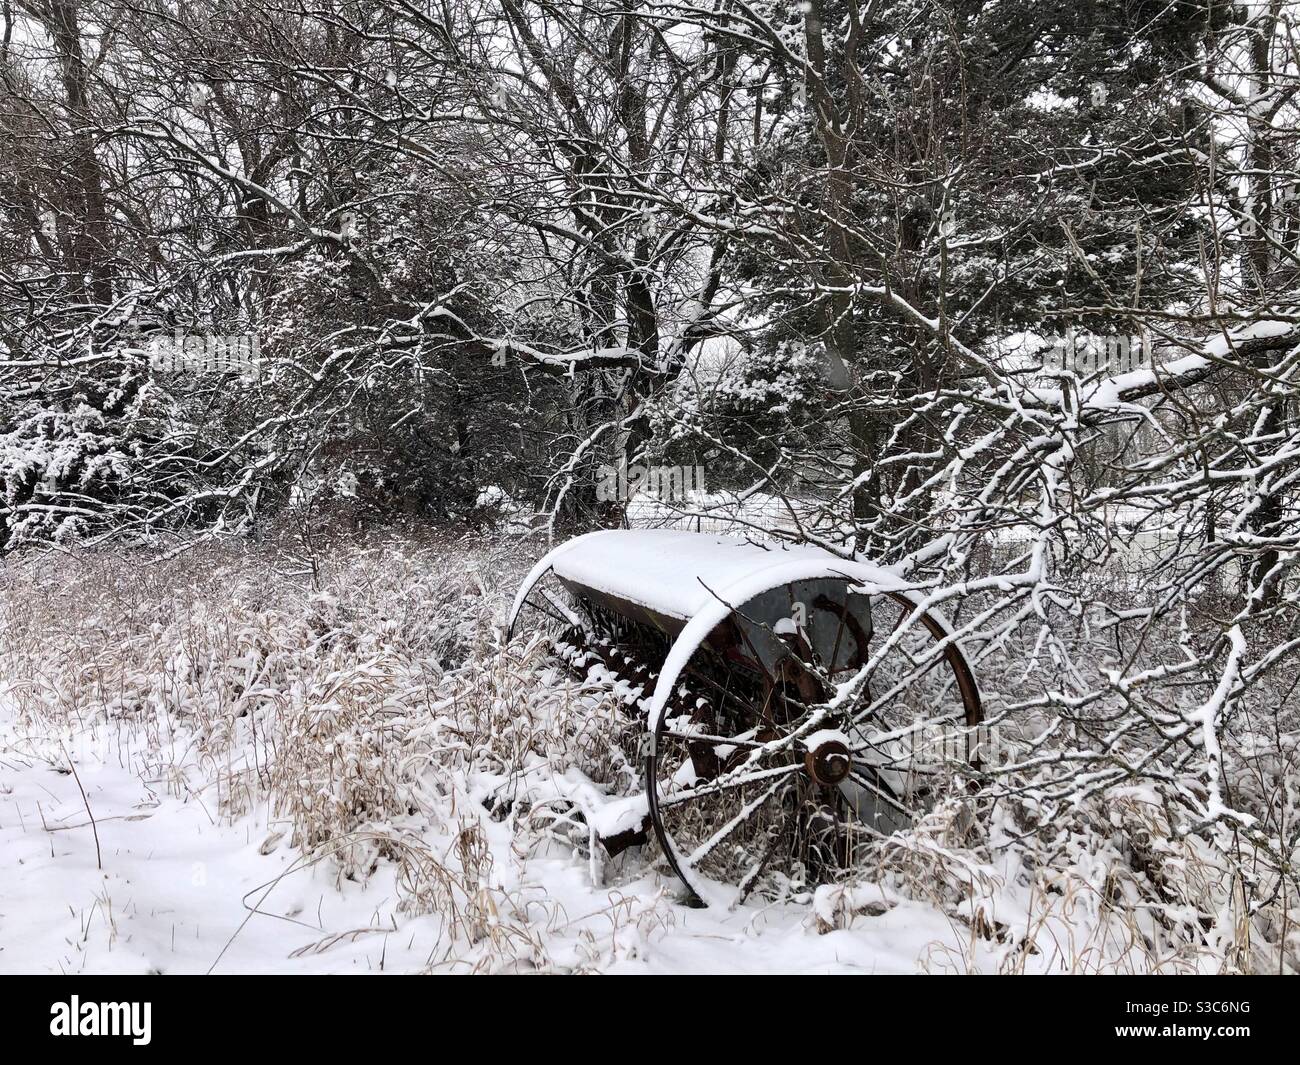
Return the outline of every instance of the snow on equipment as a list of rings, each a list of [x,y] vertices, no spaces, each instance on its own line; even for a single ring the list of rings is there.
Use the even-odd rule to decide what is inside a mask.
[[[976,736],[982,717],[976,681],[947,623],[893,573],[813,546],[761,545],[730,537],[679,531],[609,530],[583,535],[554,549],[538,562],[519,589],[510,616],[511,631],[527,607],[562,624],[556,650],[581,673],[598,663],[618,678],[630,704],[644,714],[648,737],[645,800],[612,824],[595,826],[610,853],[646,840],[651,826],[669,866],[699,899],[718,900],[718,883],[738,886],[740,900],[757,889],[775,896],[797,895],[849,869],[863,840],[903,828],[932,800],[943,769],[977,763]]]

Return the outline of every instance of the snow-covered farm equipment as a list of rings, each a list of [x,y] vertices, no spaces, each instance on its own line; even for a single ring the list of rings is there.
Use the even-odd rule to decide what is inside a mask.
[[[714,900],[722,883],[738,888],[741,899],[758,888],[790,895],[842,874],[867,838],[898,831],[933,800],[944,770],[978,763],[977,736],[983,715],[976,680],[948,624],[892,572],[809,546],[762,545],[735,538],[680,531],[608,530],[580,536],[551,551],[537,563],[518,591],[510,617],[511,630],[530,608],[540,623],[555,622],[555,648],[580,673],[597,664],[620,680],[630,709],[646,719],[646,793],[630,820],[602,838],[611,853],[655,835],[670,868],[698,898]]]

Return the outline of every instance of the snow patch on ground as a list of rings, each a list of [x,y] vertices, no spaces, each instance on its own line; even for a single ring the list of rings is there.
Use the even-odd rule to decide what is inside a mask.
[[[379,973],[472,968],[448,940],[444,916],[404,914],[392,864],[381,862],[364,883],[337,877],[325,861],[311,861],[294,850],[266,809],[226,824],[203,795],[175,799],[146,771],[152,760],[123,733],[109,745],[81,735],[34,742],[14,727],[12,707],[0,704],[0,867],[7,871],[0,889],[0,973]],[[593,885],[588,863],[574,854],[553,853],[518,861],[511,859],[512,830],[481,815],[502,878],[497,886],[529,916],[540,948],[534,960],[526,952],[504,967],[607,972],[904,972],[946,967],[948,954],[961,955],[959,934],[939,911],[913,903],[897,904],[875,916],[857,916],[852,927],[819,934],[810,907],[747,907],[737,911],[690,909],[671,900],[676,887],[650,874],[616,887]]]

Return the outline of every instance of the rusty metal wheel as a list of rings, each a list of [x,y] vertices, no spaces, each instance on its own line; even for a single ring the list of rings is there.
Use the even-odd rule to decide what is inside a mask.
[[[700,900],[716,901],[743,899],[751,895],[804,900],[815,886],[841,878],[858,864],[868,843],[905,827],[932,802],[954,768],[977,761],[972,745],[981,719],[979,700],[969,669],[939,621],[915,616],[909,599],[882,595],[870,600],[870,631],[834,635],[835,646],[848,639],[852,652],[828,668],[794,624],[767,627],[791,652],[767,677],[737,667],[715,653],[725,638],[696,653],[684,676],[703,697],[668,707],[656,723],[647,762],[647,789],[653,827],[668,866]],[[856,676],[862,681],[852,698],[845,698],[845,683]]]

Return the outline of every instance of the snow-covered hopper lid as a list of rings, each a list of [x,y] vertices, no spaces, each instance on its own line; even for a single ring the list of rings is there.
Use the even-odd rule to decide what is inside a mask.
[[[548,573],[590,592],[644,608],[663,619],[673,619],[673,642],[657,681],[650,711],[651,722],[656,721],[674,681],[693,653],[720,622],[775,590],[801,584],[805,587],[829,580],[840,582],[839,599],[850,589],[855,597],[885,593],[920,606],[924,598],[892,571],[856,560],[844,559],[827,550],[812,545],[758,544],[735,537],[674,530],[602,530],[578,537],[550,551],[535,566],[519,588],[507,622],[511,630],[532,588]],[[928,610],[926,623],[938,636],[947,631],[946,622]],[[778,616],[780,603],[770,603],[760,614]],[[864,617],[864,627],[869,633],[870,621]],[[760,647],[758,657],[767,657]]]
[[[581,536],[556,548],[541,560],[521,586],[510,615],[511,626],[530,589],[548,570],[568,581],[647,608],[667,617],[687,621],[726,605],[735,607],[768,590],[799,579],[836,578],[862,584],[872,591],[897,590],[904,586],[895,573],[857,561],[845,560],[824,549],[810,545],[758,544],[734,537],[675,530],[604,530]]]
[[[760,545],[732,537],[673,530],[608,530],[572,541],[555,553],[551,565],[556,576],[686,621],[719,597],[734,605],[740,605],[731,593],[745,586],[767,585],[764,576],[774,575],[792,564],[811,568],[807,576],[837,576],[853,580],[862,576],[860,564],[850,563],[820,548],[808,546]],[[876,577],[897,584],[892,575],[877,570]]]

